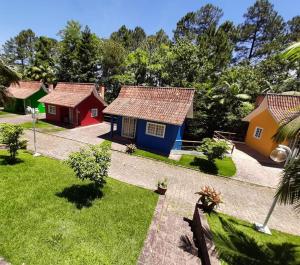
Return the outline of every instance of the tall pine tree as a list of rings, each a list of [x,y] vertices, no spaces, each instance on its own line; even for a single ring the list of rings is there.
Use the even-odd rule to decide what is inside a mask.
[[[237,60],[241,60],[246,59],[250,61],[256,61],[272,54],[280,49],[283,41],[284,41],[285,25],[283,18],[274,10],[274,6],[267,0],[257,0],[253,6],[249,7],[246,13],[244,14],[245,22],[239,25],[239,34],[237,48],[236,47],[237,55]]]

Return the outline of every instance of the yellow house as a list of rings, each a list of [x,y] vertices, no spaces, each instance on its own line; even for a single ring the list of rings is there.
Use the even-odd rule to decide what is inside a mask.
[[[300,96],[296,96],[276,94],[267,94],[258,98],[258,105],[250,114],[246,116],[243,120],[249,122],[249,126],[247,132],[245,141],[248,146],[254,149],[265,156],[269,156],[272,150],[277,147],[277,144],[272,140],[272,136],[275,134],[281,123],[288,119],[300,114]],[[290,144],[286,142],[285,144]]]

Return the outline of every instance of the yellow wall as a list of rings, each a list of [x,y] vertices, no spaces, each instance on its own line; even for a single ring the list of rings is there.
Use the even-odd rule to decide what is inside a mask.
[[[277,124],[271,115],[268,110],[265,110],[253,118],[252,119],[249,123],[249,125],[246,137],[246,144],[257,151],[266,156],[269,156],[272,150],[276,147],[277,147],[277,144],[273,142],[272,137],[276,132],[278,128]],[[263,131],[260,139],[255,139],[254,134],[256,127],[259,127],[263,129]]]

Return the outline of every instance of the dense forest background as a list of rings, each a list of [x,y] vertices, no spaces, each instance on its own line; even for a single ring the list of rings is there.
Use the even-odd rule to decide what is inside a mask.
[[[256,97],[261,93],[269,92],[280,93],[288,91],[300,91],[299,79],[300,75],[299,62],[289,62],[281,58],[280,53],[290,44],[300,39],[300,16],[293,17],[289,22],[284,20],[268,0],[258,0],[245,11],[243,23],[236,25],[229,20],[221,23],[223,12],[219,7],[208,4],[193,12],[189,12],[179,20],[171,38],[161,29],[153,35],[147,35],[141,27],[130,29],[124,25],[117,31],[112,33],[109,39],[102,38],[93,33],[88,26],[83,27],[78,21],[68,21],[66,26],[58,34],[58,40],[44,36],[37,36],[31,29],[23,30],[16,36],[6,41],[2,48],[1,59],[21,73],[23,79],[42,80],[47,84],[60,81],[75,82],[94,82],[106,86],[106,99],[109,103],[116,97],[122,84],[134,85],[195,87],[196,91],[194,103],[194,119],[188,122],[189,137],[199,138],[212,134],[213,130],[239,131],[243,128],[241,118],[247,115],[253,108]]]

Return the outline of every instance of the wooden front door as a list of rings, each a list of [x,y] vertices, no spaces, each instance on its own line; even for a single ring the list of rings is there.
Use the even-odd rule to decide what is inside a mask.
[[[122,136],[128,138],[132,139],[135,138],[136,130],[136,126],[137,120],[135,118],[127,117],[123,117],[122,120]]]

